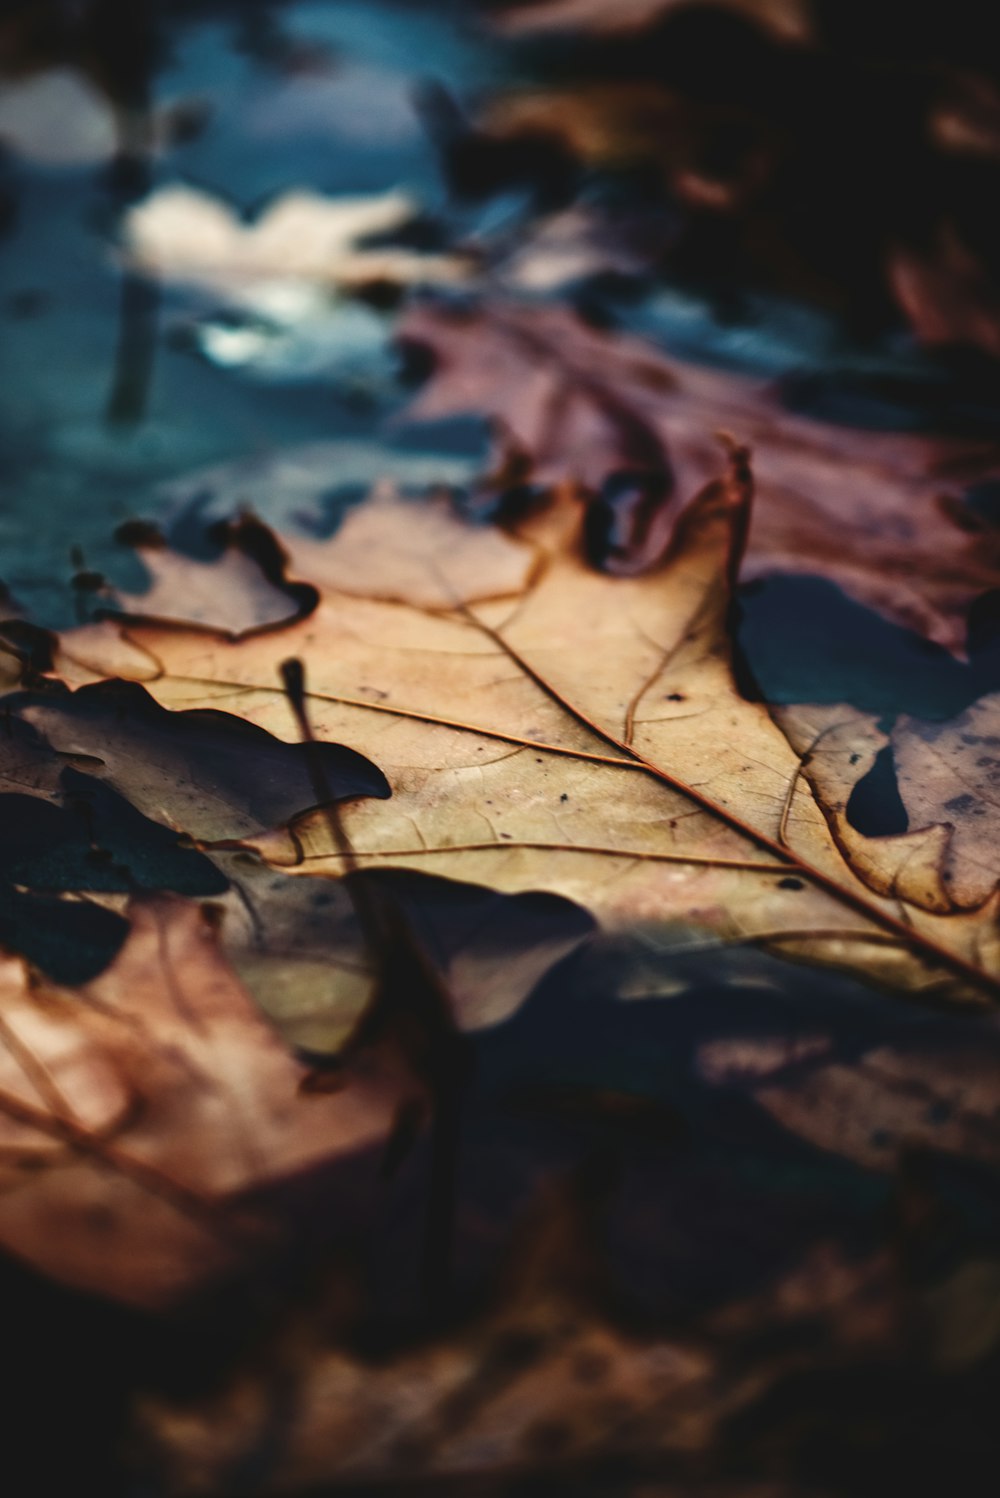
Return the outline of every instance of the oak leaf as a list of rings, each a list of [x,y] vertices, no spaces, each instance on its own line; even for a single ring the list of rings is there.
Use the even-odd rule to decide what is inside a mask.
[[[125,795],[142,812],[200,839],[236,838],[286,821],[319,802],[308,753],[302,746],[282,743],[236,715],[215,711],[169,714],[137,683],[109,680],[75,693],[28,692],[7,697],[6,712],[35,729],[58,755],[96,762],[108,783]],[[352,749],[328,743],[317,752],[331,798],[390,794],[379,768]]]
[[[728,476],[709,485],[684,515],[671,558],[661,570],[636,578],[612,578],[587,567],[579,548],[581,508],[569,497],[525,521],[517,538],[460,519],[440,506],[410,506],[404,532],[395,505],[376,502],[353,509],[327,547],[324,596],[311,618],[275,634],[230,643],[198,632],[132,626],[128,643],[147,664],[146,687],[173,712],[221,703],[282,738],[299,737],[302,726],[277,676],[282,660],[295,655],[305,666],[309,720],[316,739],[352,744],[385,768],[393,795],[299,818],[289,831],[243,837],[274,865],[293,874],[337,878],[353,870],[397,865],[513,894],[544,889],[576,901],[609,930],[673,924],[725,940],[773,943],[795,953],[838,962],[920,989],[947,983],[936,963],[987,990],[996,960],[994,925],[981,914],[907,924],[892,901],[879,901],[849,867],[791,747],[763,704],[744,700],[733,679],[728,634],[731,587],[752,494],[745,456],[736,453]],[[66,680],[86,681],[101,673],[101,651],[120,663],[121,631],[111,624],[65,637],[58,666]],[[443,527],[465,529],[468,549],[460,570],[436,546]]]
[[[276,1183],[382,1140],[390,1126],[397,1095],[392,1081],[371,1072],[334,1094],[302,1095],[304,1072],[259,1013],[219,951],[216,931],[196,904],[160,897],[131,905],[131,935],[116,961],[92,986],[73,992],[34,985],[20,959],[2,960],[2,1045],[0,1049],[0,1134],[4,1188],[0,1196],[0,1244],[58,1280],[136,1305],[161,1308],[218,1278],[251,1267],[290,1230],[286,1217],[266,1211],[266,1191]]]
[[[688,501],[718,470],[716,431],[726,431],[753,447],[758,497],[739,579],[745,583],[776,575],[821,576],[837,584],[848,596],[958,654],[966,649],[969,610],[976,597],[1000,585],[1000,539],[960,502],[967,487],[996,467],[997,453],[985,444],[834,427],[780,410],[772,390],[758,380],[678,364],[641,340],[593,328],[565,308],[496,304],[477,312],[455,313],[429,306],[414,308],[400,322],[400,336],[430,349],[437,366],[410,413],[419,419],[477,410],[494,416],[543,481],[569,480],[596,493],[596,560],[616,571],[650,566],[668,545],[673,526]],[[659,476],[645,506],[626,490],[621,501],[607,481],[620,471]]]

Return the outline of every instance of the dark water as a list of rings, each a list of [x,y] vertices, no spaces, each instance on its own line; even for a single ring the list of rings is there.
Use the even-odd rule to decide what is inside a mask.
[[[232,375],[193,355],[179,332],[193,315],[211,316],[211,301],[124,276],[116,260],[116,235],[128,199],[111,168],[109,107],[75,75],[63,69],[0,86],[5,103],[0,119],[0,179],[6,212],[0,243],[0,577],[35,621],[58,628],[75,620],[71,578],[84,565],[130,587],[142,581],[112,532],[125,518],[162,512],[158,484],[199,466],[321,439],[351,443],[345,477],[370,479],[373,457],[352,450],[375,441],[403,394],[388,328],[366,327],[351,379],[332,371],[304,379],[292,368],[276,380]],[[441,7],[323,3],[283,6],[163,7],[150,91],[153,111],[183,100],[198,117],[194,138],[174,144],[148,164],[149,186],[176,179],[211,191],[249,214],[289,188],[307,187],[326,194],[372,194],[403,187],[433,216],[446,206],[437,161],[413,99],[423,64],[452,89],[474,89],[492,78],[496,64],[488,49],[468,38]],[[461,433],[444,443],[415,435],[412,446],[463,464],[481,456],[482,442]],[[332,468],[330,489],[342,479]]]

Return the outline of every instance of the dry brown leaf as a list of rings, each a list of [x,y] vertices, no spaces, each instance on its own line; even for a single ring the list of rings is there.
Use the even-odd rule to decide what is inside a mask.
[[[238,1271],[279,1246],[291,1224],[267,1212],[266,1193],[281,1181],[382,1141],[397,1103],[397,1085],[371,1071],[333,1094],[301,1095],[303,1070],[268,1026],[221,955],[213,923],[193,903],[161,898],[132,905],[132,933],[112,968],[81,992],[36,988],[18,958],[3,958],[0,1021],[0,1244],[58,1280],[135,1305],[160,1308],[220,1276]]]
[[[767,386],[741,377],[679,365],[640,340],[599,331],[562,308],[522,308],[502,304],[464,316],[429,307],[413,309],[401,322],[401,335],[432,350],[438,366],[411,413],[419,419],[478,410],[496,418],[544,479],[569,479],[598,491],[614,470],[663,468],[673,476],[671,500],[624,546],[624,559],[604,553],[610,565],[641,565],[662,550],[679,511],[718,470],[716,431],[727,431],[753,448],[757,488],[753,522],[740,576],[743,583],[777,574],[818,575],[836,583],[847,595],[957,653],[965,649],[969,606],[982,592],[1000,585],[1000,538],[976,525],[957,503],[965,487],[996,465],[998,455],[981,444],[837,428],[781,411]]]
[[[676,922],[727,940],[774,942],[795,953],[846,964],[917,988],[942,982],[915,953],[947,947],[951,962],[996,965],[994,927],[986,918],[920,919],[912,930],[852,874],[801,771],[798,757],[763,705],[742,699],[731,676],[727,630],[734,533],[744,521],[748,480],[736,457],[734,475],[709,487],[686,516],[672,561],[661,571],[628,580],[595,573],[579,555],[580,508],[568,498],[528,524],[522,541],[472,526],[482,575],[454,574],[451,604],[439,572],[435,608],[417,568],[382,565],[381,526],[389,559],[402,547],[423,558],[442,523],[433,508],[413,507],[404,533],[392,506],[360,507],[328,547],[328,575],[336,574],[340,549],[351,562],[349,589],[327,589],[315,615],[280,634],[227,643],[192,632],[133,628],[129,640],[161,667],[148,689],[173,710],[219,703],[287,739],[300,730],[277,676],[281,661],[294,654],[304,663],[315,735],[357,745],[384,767],[394,791],[388,802],[357,801],[343,808],[334,831],[325,815],[305,818],[288,834],[254,840],[271,862],[299,873],[336,877],[351,867],[403,866],[511,893],[543,888],[575,900],[610,929]],[[100,667],[100,635],[91,628],[79,656],[72,633],[65,640],[58,668],[68,680],[85,680]],[[481,579],[507,575],[518,546],[525,583],[503,598]],[[119,660],[119,631],[106,625],[110,658]]]

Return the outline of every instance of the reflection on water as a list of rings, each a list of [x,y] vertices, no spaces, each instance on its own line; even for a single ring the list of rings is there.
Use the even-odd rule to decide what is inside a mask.
[[[376,193],[403,186],[432,213],[443,205],[436,159],[419,119],[412,92],[424,62],[451,86],[470,86],[489,77],[494,61],[441,15],[402,4],[321,4],[171,7],[158,21],[146,101],[135,92],[111,104],[107,91],[68,63],[89,64],[87,54],[36,58],[37,71],[0,82],[0,197],[7,207],[0,243],[0,389],[1,575],[21,606],[37,620],[56,627],[72,622],[71,549],[123,587],[141,585],[135,562],[111,540],[115,527],[131,515],[157,515],[159,482],[202,465],[320,439],[373,440],[402,397],[387,319],[354,303],[336,323],[348,374],[328,365],[310,377],[308,326],[298,338],[268,324],[259,340],[264,383],[245,380],[192,355],[192,345],[221,349],[225,302],[124,270],[117,247],[123,212],[148,189],[180,179],[253,212],[278,193],[304,186],[325,194]],[[299,366],[293,387],[268,379],[268,360],[281,371]],[[149,114],[148,153],[136,122]],[[120,46],[135,57],[127,35]]]

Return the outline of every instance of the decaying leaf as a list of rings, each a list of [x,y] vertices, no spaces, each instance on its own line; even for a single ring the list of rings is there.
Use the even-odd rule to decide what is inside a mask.
[[[994,967],[993,922],[981,915],[909,927],[850,870],[800,767],[800,760],[763,705],[741,698],[732,677],[727,629],[731,582],[751,498],[744,458],[736,457],[731,475],[710,485],[685,514],[671,559],[663,569],[627,580],[594,572],[580,554],[581,510],[568,498],[523,525],[520,540],[463,521],[479,560],[451,573],[427,559],[442,522],[434,508],[412,507],[404,533],[392,505],[359,506],[327,547],[326,576],[338,579],[309,619],[276,635],[226,643],[193,632],[132,628],[129,641],[159,668],[147,687],[165,707],[188,710],[219,702],[285,738],[301,730],[277,677],[281,660],[293,654],[305,665],[310,720],[317,738],[351,743],[384,767],[394,794],[388,801],[358,800],[341,809],[334,833],[327,815],[300,818],[290,834],[251,839],[270,861],[299,874],[332,876],[388,863],[512,893],[546,889],[576,901],[610,929],[676,921],[729,940],[775,941],[790,951],[858,966],[917,987],[942,980],[925,967],[927,957]],[[58,669],[70,681],[99,674],[102,640],[117,660],[118,632],[85,632],[82,655],[67,635]]]
[[[904,1149],[923,1147],[995,1167],[1000,1157],[1000,1130],[994,1105],[1000,1073],[1000,1056],[991,1033],[979,1034],[976,1045],[961,1049],[950,1048],[947,1037],[931,1032],[920,1049],[884,1046],[869,1049],[856,1056],[840,1053],[822,1033],[798,1037],[761,1034],[707,1043],[699,1051],[698,1064],[705,1078],[716,1085],[745,1090],[787,1129],[824,1149],[847,1157],[869,1169],[894,1171]]]
[[[20,960],[4,958],[0,1037],[0,1133],[4,1184],[0,1199],[0,1243],[59,1280],[139,1306],[164,1306],[224,1273],[246,1269],[290,1230],[286,1219],[268,1216],[261,1194],[287,1177],[324,1166],[385,1136],[395,1104],[392,1083],[372,1074],[331,1095],[304,1096],[299,1089],[304,1073],[267,1025],[219,953],[215,929],[196,905],[160,897],[131,906],[131,935],[114,965],[90,987],[74,994],[32,984]]]
[[[965,649],[972,600],[1000,583],[1000,552],[996,532],[982,527],[959,503],[966,488],[996,465],[996,452],[982,444],[836,428],[781,411],[768,387],[740,377],[678,365],[640,341],[594,329],[562,307],[526,309],[495,304],[478,313],[455,314],[428,307],[412,310],[401,322],[401,335],[431,349],[437,368],[412,411],[419,418],[476,410],[494,415],[543,480],[566,479],[594,490],[615,514],[597,527],[605,539],[599,558],[615,569],[648,565],[663,551],[678,513],[718,469],[716,431],[727,431],[753,448],[757,489],[754,517],[740,574],[743,583],[775,575],[819,575],[836,583],[848,596],[957,653]],[[621,470],[659,479],[645,507],[605,483]]]
[[[595,1213],[581,1208],[579,1184],[564,1180],[544,1192],[522,1220],[494,1302],[455,1335],[410,1348],[389,1363],[355,1354],[313,1317],[299,1316],[268,1351],[268,1374],[237,1377],[198,1403],[147,1397],[140,1408],[141,1453],[170,1495],[212,1493],[253,1452],[257,1470],[283,1491],[308,1491],[332,1481],[402,1485],[423,1479],[446,1492],[466,1490],[483,1480],[521,1486],[558,1485],[586,1495],[600,1493],[602,1471],[655,1480],[637,1489],[669,1496],[698,1491],[708,1471],[714,1479],[708,1491],[733,1498],[787,1490],[726,1481],[730,1473],[757,1466],[746,1423],[773,1456],[776,1447],[788,1464],[808,1463],[809,1439],[832,1424],[824,1401],[835,1397],[842,1428],[862,1432],[866,1416],[850,1397],[851,1382],[874,1363],[883,1381],[868,1394],[867,1418],[890,1411],[899,1375],[883,1362],[907,1318],[895,1296],[892,1263],[884,1253],[853,1261],[822,1243],[784,1276],[716,1317],[709,1336],[689,1329],[622,1328],[603,1302],[601,1252],[594,1243]],[[784,1390],[817,1366],[825,1373],[794,1402],[800,1421],[780,1417]],[[294,1417],[281,1420],[274,1401],[275,1386],[294,1392]],[[907,1448],[886,1422],[897,1460]]]

